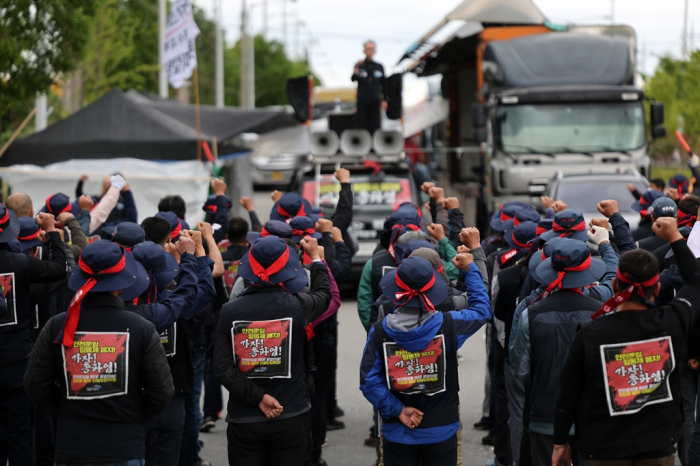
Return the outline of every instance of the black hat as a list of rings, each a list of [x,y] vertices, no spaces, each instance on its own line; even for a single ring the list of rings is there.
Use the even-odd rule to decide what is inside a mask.
[[[16,238],[20,230],[20,226],[18,218],[14,212],[6,208],[4,204],[0,203],[0,243],[6,243]]]

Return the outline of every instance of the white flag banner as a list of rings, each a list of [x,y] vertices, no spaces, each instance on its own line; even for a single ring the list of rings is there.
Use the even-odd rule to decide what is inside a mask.
[[[197,65],[195,38],[201,33],[194,20],[190,0],[173,0],[164,41],[163,61],[162,65],[167,73],[168,79],[173,88],[179,88],[186,84],[187,80],[191,78],[193,71]]]

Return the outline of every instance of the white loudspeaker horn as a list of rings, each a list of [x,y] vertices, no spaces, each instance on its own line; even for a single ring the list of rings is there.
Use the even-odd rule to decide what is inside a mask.
[[[310,133],[310,151],[313,156],[333,156],[337,154],[339,147],[339,139],[337,133],[334,131],[325,131],[321,132]]]
[[[346,130],[341,134],[340,148],[342,153],[347,156],[366,156],[372,149],[372,138],[370,134],[367,130]]]
[[[374,133],[373,141],[374,151],[379,155],[396,155],[401,153],[404,147],[404,137],[402,133],[397,131],[385,131],[379,130]]]

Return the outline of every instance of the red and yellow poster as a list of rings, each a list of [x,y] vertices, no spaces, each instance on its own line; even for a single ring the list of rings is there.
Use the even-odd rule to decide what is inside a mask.
[[[5,315],[0,318],[0,326],[13,325],[18,324],[15,297],[15,278],[14,273],[5,273],[0,275],[0,288],[2,291],[7,307],[7,311]]]
[[[231,332],[234,351],[234,360],[241,372],[250,378],[291,378],[291,337],[292,317],[283,319],[264,321],[234,321]]]
[[[384,351],[387,383],[390,389],[405,394],[419,394],[433,395],[445,391],[445,347],[443,335],[436,335],[426,349],[416,352],[407,351],[394,342],[384,342]]]
[[[128,394],[129,348],[129,333],[93,332],[76,332],[73,347],[69,348],[63,347],[64,373],[66,382],[68,399],[96,399]]]
[[[603,373],[607,387],[607,398],[610,416],[630,414],[636,413],[648,405],[667,402],[673,399],[669,383],[669,377],[675,366],[675,360],[670,336],[654,339],[610,345],[604,345],[600,346]]]

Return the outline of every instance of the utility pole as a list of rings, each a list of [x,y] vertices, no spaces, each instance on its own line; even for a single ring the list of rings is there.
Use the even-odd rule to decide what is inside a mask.
[[[162,98],[168,98],[168,84],[166,72],[163,65],[164,42],[164,38],[167,25],[166,19],[167,7],[167,0],[158,0],[158,31],[159,37],[158,42],[159,52],[158,50],[159,58],[159,96]]]
[[[221,0],[214,0],[215,6],[215,18],[216,23],[215,36],[215,107],[224,108],[224,74],[223,63],[224,55],[223,50],[222,9]]]
[[[44,92],[43,94],[37,94],[35,102],[36,111],[35,116],[35,133],[44,130],[48,125],[48,103],[47,96]]]
[[[255,108],[255,81],[254,58],[254,47],[253,38],[249,37],[248,32],[248,14],[246,0],[242,0],[241,27],[241,38],[240,42],[241,52],[241,63],[240,80],[241,84],[240,91],[240,107],[250,109]]]
[[[683,25],[682,51],[682,57],[685,61],[688,57],[688,0],[685,0],[684,14]]]
[[[610,11],[611,24],[614,25],[615,21],[615,0],[611,0],[611,13]]]

